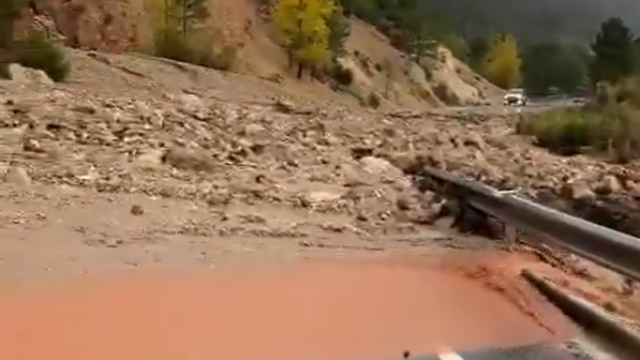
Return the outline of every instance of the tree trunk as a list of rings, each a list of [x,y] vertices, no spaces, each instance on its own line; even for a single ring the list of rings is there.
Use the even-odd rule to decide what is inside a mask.
[[[293,53],[291,50],[287,50],[287,57],[288,67],[290,71],[293,68],[294,64]]]
[[[182,3],[182,30],[183,38],[185,38],[186,40],[187,34],[187,25],[188,20],[187,15],[187,7],[186,0],[183,0]]]
[[[301,79],[303,74],[303,70],[304,66],[303,67],[303,62],[299,62],[298,65],[297,75],[297,79]]]

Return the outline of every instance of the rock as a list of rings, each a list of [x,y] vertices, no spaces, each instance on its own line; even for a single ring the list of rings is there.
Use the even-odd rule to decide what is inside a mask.
[[[209,193],[206,197],[206,203],[210,206],[214,207],[221,206],[226,206],[230,204],[233,198],[233,196],[229,191],[225,190],[223,191],[218,191]]]
[[[371,183],[371,177],[366,174],[360,169],[352,164],[347,163],[340,166],[340,171],[344,179],[343,186],[348,187],[354,187],[366,185]]]
[[[195,171],[212,172],[214,169],[215,165],[212,158],[202,151],[200,152],[182,147],[174,147],[167,150],[163,156],[162,161],[178,169]]]
[[[25,151],[39,153],[44,153],[45,151],[42,147],[38,140],[31,138],[25,138],[23,142],[23,150]]]
[[[275,101],[274,105],[276,109],[280,112],[289,114],[294,112],[296,107],[294,103],[284,98],[279,98]]]
[[[409,196],[403,195],[401,195],[401,196],[397,198],[395,204],[398,210],[405,211],[409,211],[419,206],[419,202]]]
[[[403,152],[401,153],[397,153],[385,155],[385,157],[391,164],[405,173],[412,173],[421,168],[423,164],[419,164],[419,159],[417,155],[413,152]]]
[[[3,181],[10,184],[22,186],[29,186],[32,184],[32,180],[28,173],[26,169],[20,166],[9,166],[3,176]]]
[[[160,168],[163,164],[163,158],[165,154],[165,151],[161,149],[153,149],[142,153],[142,154],[138,155],[134,161],[135,166],[141,169],[156,169]]]
[[[370,156],[367,156],[360,159],[360,163],[364,171],[369,174],[382,178],[387,181],[394,181],[400,178],[404,175],[403,171],[393,165],[388,161],[384,159]]]
[[[268,134],[267,130],[263,126],[259,124],[252,123],[245,126],[242,131],[242,135],[253,138],[259,138],[267,136]]]
[[[13,81],[22,85],[32,85],[51,86],[55,84],[48,76],[44,71],[40,70],[23,67],[22,65],[16,64],[10,64],[8,67],[9,78]]]
[[[304,193],[298,196],[300,203],[303,207],[312,209],[332,203],[334,203],[340,200],[342,196],[342,194],[321,191],[316,191],[312,192]]]
[[[389,163],[405,174],[414,174],[422,170],[425,166],[437,168],[445,168],[446,163],[444,160],[444,156],[443,151],[439,148],[437,148],[432,151],[419,154],[414,153],[416,152],[406,152],[390,154],[385,156]]]
[[[576,181],[571,181],[564,184],[560,192],[562,197],[572,200],[586,200],[588,201],[596,199],[596,195],[591,189],[587,182],[582,180],[574,180]]]
[[[208,111],[203,101],[197,96],[193,94],[181,94],[176,97],[176,101],[178,105],[178,110],[189,115],[199,118],[205,117]]]
[[[132,215],[139,216],[144,214],[144,210],[142,206],[138,204],[135,204],[131,206],[130,212]]]
[[[608,195],[612,194],[619,193],[623,188],[620,182],[616,176],[612,175],[606,175],[602,180],[597,186],[595,190],[598,194],[604,195]]]
[[[470,133],[472,134],[468,134],[462,138],[462,143],[463,145],[473,147],[479,150],[485,150],[487,146],[486,142],[484,140],[479,134],[475,133]]]
[[[96,104],[90,101],[84,101],[82,102],[77,104],[73,107],[73,111],[74,111],[81,114],[88,115],[93,115],[97,114],[98,110],[98,108]]]

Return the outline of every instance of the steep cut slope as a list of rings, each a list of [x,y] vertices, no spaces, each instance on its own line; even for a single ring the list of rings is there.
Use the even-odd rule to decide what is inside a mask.
[[[392,47],[388,39],[377,31],[373,26],[359,20],[352,20],[351,25],[351,35],[347,43],[348,55],[345,62],[356,72],[356,87],[358,92],[377,91],[387,96],[382,96],[393,103],[406,106],[447,104],[448,105],[472,105],[486,102],[498,97],[500,90],[472,72],[468,67],[458,60],[446,48],[441,48],[439,59],[431,63],[430,74],[426,74],[424,69],[409,60],[407,55]]]
[[[208,24],[217,45],[230,45],[237,49],[238,54],[233,71],[279,82],[285,82],[296,92],[303,92],[329,99],[340,97],[364,103],[373,96],[378,97],[383,105],[416,107],[435,106],[444,104],[457,105],[481,104],[499,92],[492,87],[458,61],[447,51],[442,51],[441,61],[435,63],[429,76],[417,65],[408,61],[406,55],[393,48],[387,39],[371,26],[356,19],[351,20],[352,34],[347,42],[348,52],[343,62],[354,71],[356,81],[348,90],[337,92],[331,90],[324,84],[314,81],[294,79],[286,66],[287,62],[284,52],[272,39],[269,25],[261,8],[253,0],[209,0],[208,5],[212,14]],[[144,51],[150,47],[152,39],[149,2],[144,0],[115,0],[108,2],[93,0],[47,0],[38,7],[36,14],[26,14],[21,28],[25,29],[27,24],[36,22],[50,30],[62,33],[67,45],[78,48],[111,52]]]

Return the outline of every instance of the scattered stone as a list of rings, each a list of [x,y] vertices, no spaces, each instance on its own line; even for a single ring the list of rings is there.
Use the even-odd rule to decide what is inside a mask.
[[[595,192],[601,195],[609,195],[619,193],[623,188],[620,182],[616,176],[610,175],[606,175],[603,179],[598,185],[595,190]]]
[[[145,212],[142,206],[138,204],[133,204],[130,210],[130,212],[131,214],[137,216],[143,215]]]
[[[481,151],[486,150],[487,145],[485,141],[480,135],[476,133],[472,133],[465,136],[462,141],[463,145],[473,147]]]
[[[202,117],[207,111],[207,109],[202,100],[197,96],[193,94],[179,94],[176,98],[178,109],[186,114],[198,117]]]
[[[27,171],[24,167],[18,166],[9,166],[4,174],[3,181],[9,184],[21,186],[28,186],[32,185],[32,180]]]
[[[138,155],[134,161],[135,166],[142,169],[156,169],[160,168],[163,164],[163,159],[165,155],[165,151],[161,149],[153,149],[142,153],[142,154]]]
[[[31,138],[26,138],[23,142],[23,150],[25,151],[37,153],[42,153],[46,152],[43,148],[38,140]]]
[[[21,85],[30,85],[51,86],[55,83],[49,78],[45,72],[41,70],[28,68],[18,64],[10,64],[7,68],[8,70],[9,78],[13,81]]]
[[[298,197],[299,201],[302,207],[313,209],[329,204],[334,203],[340,200],[342,195],[334,193],[318,191],[301,194]]]
[[[213,172],[215,168],[214,160],[203,151],[198,151],[189,149],[182,147],[173,147],[167,150],[162,158],[162,162],[170,165],[178,169],[187,170],[209,172]]]
[[[277,99],[276,99],[274,104],[277,111],[284,113],[290,114],[294,112],[296,108],[295,104],[291,101],[282,97],[281,97]]]
[[[596,195],[591,189],[586,181],[580,180],[576,180],[569,182],[565,183],[561,190],[561,195],[566,198],[570,200],[584,200],[588,201],[596,199]]]
[[[365,172],[371,175],[376,176],[381,178],[385,181],[390,182],[397,180],[403,176],[403,172],[388,161],[384,159],[370,156],[367,156],[360,159],[360,163]]]

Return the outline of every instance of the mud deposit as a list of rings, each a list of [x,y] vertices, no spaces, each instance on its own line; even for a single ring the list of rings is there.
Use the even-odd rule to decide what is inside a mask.
[[[143,360],[204,359],[250,360],[264,359],[297,360],[335,359],[364,360],[399,357],[405,349],[417,354],[448,348],[463,349],[499,345],[510,346],[571,337],[571,328],[555,310],[547,308],[534,320],[506,297],[477,279],[445,269],[437,265],[414,262],[403,264],[397,261],[314,262],[256,268],[239,272],[227,270],[212,274],[195,273],[166,276],[155,274],[103,277],[91,276],[72,285],[48,283],[30,286],[12,294],[5,293],[0,301],[0,316],[3,320],[0,336],[0,358],[28,360],[43,359]]]

